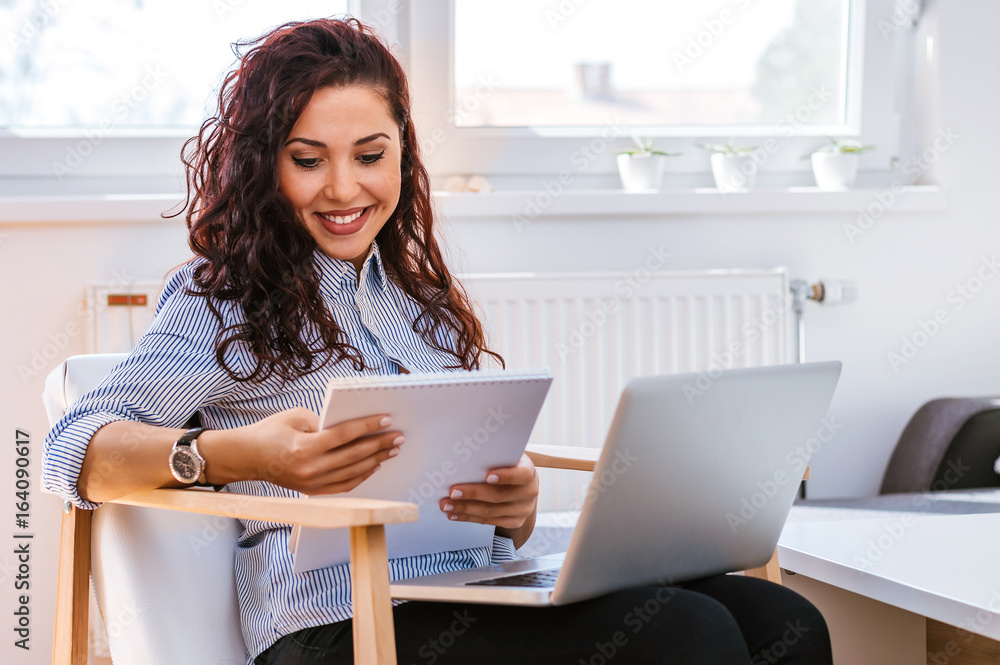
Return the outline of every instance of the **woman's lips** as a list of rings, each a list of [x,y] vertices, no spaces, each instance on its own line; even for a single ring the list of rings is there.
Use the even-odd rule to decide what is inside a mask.
[[[336,235],[349,235],[361,230],[370,216],[373,206],[366,207],[320,213],[314,213],[321,224],[329,233]]]

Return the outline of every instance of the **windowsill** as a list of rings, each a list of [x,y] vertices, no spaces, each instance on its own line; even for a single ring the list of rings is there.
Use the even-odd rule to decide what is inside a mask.
[[[667,218],[683,215],[787,213],[821,213],[855,212],[873,205],[877,209],[871,213],[880,216],[884,211],[937,212],[946,208],[946,194],[939,186],[907,186],[895,189],[861,189],[826,191],[813,187],[772,188],[725,193],[713,188],[678,189],[649,192],[627,192],[620,190],[570,190],[554,196],[542,191],[504,191],[485,194],[433,192],[436,210],[447,219],[520,217],[527,220],[584,216],[632,216]],[[184,196],[178,193],[162,194],[70,195],[0,196],[0,223],[95,222],[140,223],[162,221],[161,212],[177,209]]]
[[[895,190],[874,188],[828,191],[813,187],[768,188],[726,193],[714,188],[674,189],[645,192],[628,192],[613,189],[568,191],[555,196],[542,192],[494,192],[489,194],[436,192],[435,197],[438,211],[447,218],[501,217],[506,218],[520,216],[527,220],[553,217],[626,215],[664,218],[681,215],[778,213],[821,213],[854,212],[871,204],[883,205],[876,196],[881,196],[891,211],[943,211],[947,201],[944,192],[939,186],[905,186]]]

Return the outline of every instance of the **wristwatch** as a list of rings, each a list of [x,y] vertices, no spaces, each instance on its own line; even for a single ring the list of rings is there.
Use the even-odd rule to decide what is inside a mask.
[[[168,460],[170,470],[174,478],[185,484],[205,483],[205,459],[198,453],[196,441],[197,437],[204,432],[207,428],[197,427],[187,431],[175,442],[170,452]]]

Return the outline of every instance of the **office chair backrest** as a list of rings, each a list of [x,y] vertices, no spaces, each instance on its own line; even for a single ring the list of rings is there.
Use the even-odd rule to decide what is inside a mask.
[[[942,398],[927,402],[916,411],[901,434],[884,473],[880,494],[983,488],[1000,486],[1000,476],[995,469],[1000,452],[1000,398]]]
[[[91,578],[96,598],[104,620],[114,665],[245,664],[248,656],[241,629],[234,570],[234,550],[242,528],[237,519],[111,504],[104,504],[93,515]],[[51,426],[55,424],[67,407],[99,383],[112,367],[126,357],[122,354],[72,356],[48,375],[43,399]]]

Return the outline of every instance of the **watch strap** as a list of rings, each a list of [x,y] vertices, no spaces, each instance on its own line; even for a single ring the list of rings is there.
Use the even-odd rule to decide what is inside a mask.
[[[188,430],[176,441],[176,445],[186,445],[190,446],[207,428],[201,427],[196,427]],[[197,453],[197,447],[193,448]]]

